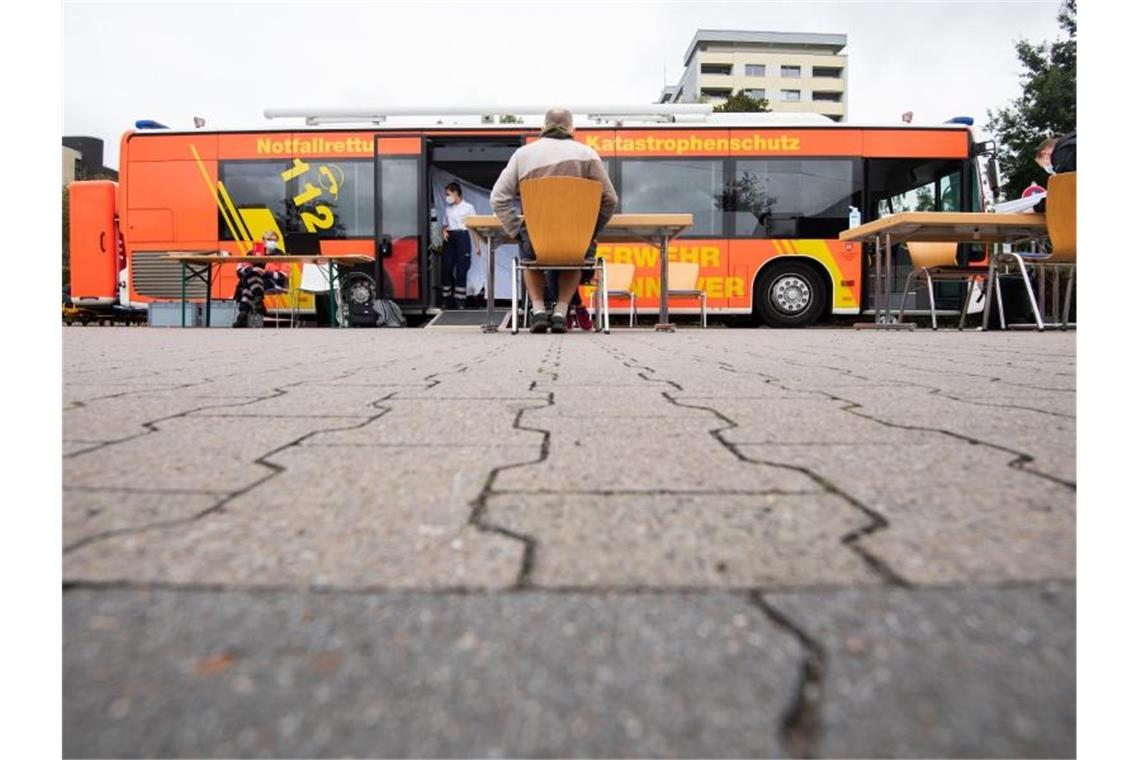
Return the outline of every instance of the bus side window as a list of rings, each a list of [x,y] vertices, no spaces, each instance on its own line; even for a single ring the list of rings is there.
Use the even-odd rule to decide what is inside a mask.
[[[244,161],[222,161],[219,165],[219,177],[235,210],[256,208],[268,209],[282,231],[287,231],[287,184],[280,175],[291,168],[291,162],[281,161]],[[246,237],[239,223],[240,219],[232,219],[228,211],[219,213],[219,240],[234,240],[235,236]]]
[[[724,193],[725,204],[732,213],[735,233],[738,237],[772,238],[833,239],[850,226],[850,207],[861,209],[862,199],[861,162],[853,159],[803,159],[779,158],[762,160],[737,160],[735,174]]]
[[[683,233],[682,237],[723,237],[725,229],[722,201],[724,178],[724,162],[720,159],[623,159],[620,163],[620,192],[622,213],[693,213],[694,225]]]

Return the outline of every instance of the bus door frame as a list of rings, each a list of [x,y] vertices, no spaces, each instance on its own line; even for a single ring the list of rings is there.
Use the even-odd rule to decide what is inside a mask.
[[[419,297],[415,299],[395,299],[403,306],[414,308],[426,308],[430,302],[430,281],[428,271],[428,247],[430,243],[430,222],[427,218],[425,203],[427,187],[427,136],[421,131],[400,131],[396,132],[378,132],[374,134],[373,160],[374,164],[374,243],[375,271],[381,280],[375,283],[377,297],[383,298],[384,259],[392,256],[391,242],[383,233],[382,161],[383,157],[407,159],[415,156],[417,164],[416,170],[417,186],[415,190],[417,227],[417,261],[419,284]],[[380,141],[393,138],[413,138],[419,140],[420,148],[418,153],[381,153]]]

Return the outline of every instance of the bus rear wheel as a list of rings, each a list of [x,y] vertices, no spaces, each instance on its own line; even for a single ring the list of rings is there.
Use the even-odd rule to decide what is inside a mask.
[[[773,327],[788,328],[804,327],[815,323],[820,318],[826,305],[824,278],[810,265],[801,261],[775,262],[768,267],[757,281],[754,294],[755,311],[763,322]]]

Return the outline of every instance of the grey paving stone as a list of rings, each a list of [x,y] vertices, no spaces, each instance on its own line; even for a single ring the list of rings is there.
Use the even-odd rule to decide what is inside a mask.
[[[1067,584],[1044,588],[888,590],[846,590],[833,592],[765,595],[769,603],[821,646],[825,659],[817,750],[823,757],[1075,757],[1076,747],[1076,600],[1074,587]]]
[[[92,543],[65,555],[64,578],[75,581],[223,584],[234,586],[286,586],[435,588],[439,587],[500,588],[514,584],[521,572],[523,543],[511,537],[478,530],[468,524],[474,505],[494,468],[532,461],[538,457],[537,446],[521,447],[414,448],[292,447],[268,460],[282,470],[271,479],[225,504],[223,509],[187,524],[122,534]]]
[[[81,407],[63,410],[63,434],[65,439],[81,438],[106,441],[120,440],[146,432],[146,423],[202,409],[216,415],[243,413],[256,400],[256,396],[235,396],[223,397],[196,394],[197,388],[188,388],[181,391],[169,390],[134,393],[127,396],[92,401]]]
[[[380,405],[388,411],[382,416],[359,428],[319,434],[305,441],[309,445],[393,445],[536,446],[542,445],[542,435],[533,431],[516,429],[514,425],[520,411],[541,409],[546,404],[541,400],[528,401],[464,400],[442,399],[431,400],[398,398],[384,401]]]
[[[857,555],[840,544],[843,536],[870,523],[867,517],[840,498],[820,492],[806,495],[772,494],[736,495],[695,494],[575,495],[506,494],[490,497],[485,522],[533,537],[537,542],[531,580],[539,587],[765,587],[810,584],[860,585],[878,583],[878,578]]]
[[[495,595],[220,593],[75,589],[64,594],[64,756],[249,756],[510,757],[595,756],[747,757],[780,755],[779,718],[795,688],[800,653],[795,639],[738,596],[669,594],[638,596],[578,594]]]
[[[556,427],[550,438],[547,459],[530,466],[503,471],[496,481],[495,488],[506,490],[531,490],[538,488],[557,490],[639,491],[650,492],[665,490],[703,491],[707,492],[772,490],[793,491],[813,490],[817,485],[807,476],[785,468],[743,463],[710,435],[695,435],[687,439],[665,438],[637,438],[631,441],[618,434],[611,437],[596,437],[560,435]]]
[[[1075,578],[1075,493],[1070,489],[1006,466],[1005,458],[983,448],[966,444],[910,444],[903,446],[790,446],[786,445],[740,446],[742,453],[759,461],[791,464],[808,468],[889,520],[890,527],[861,538],[859,543],[912,583],[995,582],[1014,580],[1067,579]]]
[[[927,442],[939,434],[888,427],[845,411],[843,402],[816,396],[809,399],[781,399],[759,400],[717,399],[704,401],[703,405],[713,408],[738,425],[723,431],[724,439],[734,443],[777,443],[790,444],[813,443],[821,444],[850,443],[881,444],[886,443]]]
[[[365,418],[376,415],[384,405],[383,400],[396,390],[356,386],[338,386],[332,382],[317,386],[308,384],[286,388],[283,393],[236,407],[211,408],[192,413],[196,417],[242,415],[271,417],[278,416],[296,416],[319,417],[342,416]]]
[[[886,392],[882,389],[855,390],[850,388],[843,396],[859,404],[858,413],[889,424],[943,430],[972,439],[1004,447],[1033,457],[1032,467],[1071,482],[1076,480],[1076,420],[1017,408],[998,408],[957,401],[935,394],[923,394],[919,391]]]
[[[66,548],[95,536],[143,526],[188,519],[215,505],[220,498],[220,494],[144,493],[125,491],[89,491],[64,489],[62,499],[63,521],[63,543]]]
[[[180,417],[157,423],[158,431],[64,461],[63,482],[65,486],[235,491],[253,484],[272,472],[271,468],[256,462],[259,457],[294,441],[311,432],[356,424],[352,421],[287,418],[270,418],[252,421],[248,418],[201,418]]]

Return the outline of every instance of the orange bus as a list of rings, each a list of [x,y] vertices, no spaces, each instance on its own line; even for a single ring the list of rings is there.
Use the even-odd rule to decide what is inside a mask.
[[[348,276],[343,290],[349,311],[369,304],[381,289],[411,314],[440,308],[431,280],[432,179],[437,169],[489,190],[514,149],[538,136],[538,127],[503,123],[448,125],[439,123],[331,125],[312,117],[304,127],[228,131],[136,129],[121,137],[118,182],[73,183],[71,236],[72,300],[76,305],[145,308],[149,301],[179,298],[180,268],[164,258],[169,251],[222,250],[241,256],[269,229],[287,242],[291,233],[317,233],[322,254],[364,253],[374,260]],[[854,315],[870,312],[870,254],[837,236],[851,224],[904,210],[984,210],[993,204],[986,143],[977,142],[968,124],[856,126],[813,115],[704,113],[698,117],[642,119],[581,117],[574,138],[595,148],[607,167],[624,212],[690,212],[695,222],[669,249],[669,260],[698,262],[710,314],[752,315],[756,321],[779,327],[806,326],[830,315]],[[633,285],[640,314],[657,314],[659,294],[657,250],[647,244],[599,245],[599,256],[637,266]],[[936,307],[955,312],[966,292],[959,283],[939,283]],[[910,266],[901,249],[889,288],[896,307]],[[234,270],[224,267],[211,297],[229,299],[234,287]],[[672,313],[697,313],[697,299],[669,299]],[[984,266],[985,252],[962,247],[961,259]],[[318,313],[313,294],[300,292],[298,309]],[[497,299],[509,297],[508,277],[496,277]],[[926,308],[925,293],[910,296],[908,307]],[[270,308],[293,307],[281,296]]]

